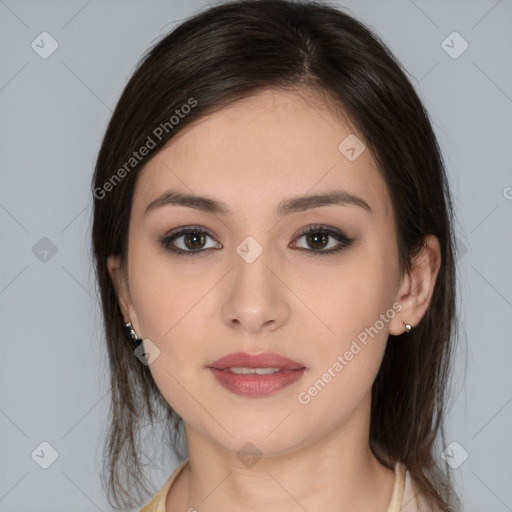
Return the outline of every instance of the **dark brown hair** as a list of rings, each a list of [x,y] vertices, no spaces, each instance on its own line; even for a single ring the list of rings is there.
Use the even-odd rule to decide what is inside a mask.
[[[266,89],[306,89],[338,107],[340,114],[348,117],[373,154],[389,190],[396,222],[400,266],[403,272],[409,271],[411,259],[423,245],[425,235],[434,234],[440,241],[442,261],[431,302],[423,319],[409,335],[391,336],[372,390],[370,445],[376,456],[390,468],[397,461],[404,462],[420,491],[432,505],[446,512],[459,510],[448,465],[441,465],[436,443],[445,446],[443,424],[450,368],[456,335],[455,310],[455,266],[452,204],[442,157],[426,111],[406,75],[389,50],[372,31],[336,7],[323,3],[281,0],[244,0],[221,3],[186,20],[153,46],[143,58],[125,88],[110,121],[99,152],[93,181],[94,213],[92,233],[93,251],[101,300],[110,368],[111,404],[104,462],[107,495],[112,506],[123,508],[134,506],[136,493],[149,491],[144,483],[140,433],[144,420],[163,419],[169,447],[182,459],[177,436],[183,421],[163,399],[146,365],[139,362],[123,333],[123,318],[106,263],[108,255],[118,255],[125,265],[132,196],[137,173],[171,138],[192,123],[236,101]]]

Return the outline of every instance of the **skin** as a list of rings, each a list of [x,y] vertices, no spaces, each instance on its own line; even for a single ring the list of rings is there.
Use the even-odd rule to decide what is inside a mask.
[[[317,511],[334,509],[356,511],[384,511],[390,501],[395,478],[393,470],[380,463],[369,448],[371,389],[390,334],[404,333],[403,321],[416,326],[428,307],[441,260],[438,240],[429,234],[408,275],[399,270],[395,223],[388,191],[368,148],[352,162],[337,147],[354,129],[308,91],[267,90],[210,115],[185,130],[153,158],[138,176],[131,211],[127,268],[114,256],[107,261],[126,322],[131,321],[139,337],[151,340],[161,352],[149,367],[160,392],[184,420],[190,463],[167,495],[166,510],[231,511]],[[265,398],[240,397],[220,386],[206,367],[221,356],[240,351],[255,353],[274,351],[308,367],[301,380]],[[325,373],[363,330],[375,324],[396,302],[402,307],[351,361],[307,404],[300,404],[297,397]],[[354,205],[328,205],[278,218],[274,209],[285,198],[324,192],[341,188],[367,201],[373,212]],[[226,203],[234,212],[226,217],[176,205],[163,206],[145,214],[146,206],[168,189],[210,197]],[[214,238],[206,237],[201,254],[176,256],[164,249],[157,241],[174,228],[197,225],[210,231]],[[341,230],[355,242],[338,253],[319,255],[299,230],[315,223]],[[254,262],[248,264],[235,250],[248,235],[254,238],[264,250]],[[243,465],[236,453],[250,441],[263,455],[251,468]],[[320,252],[339,245],[331,237]],[[183,249],[187,238],[182,236],[173,243]]]

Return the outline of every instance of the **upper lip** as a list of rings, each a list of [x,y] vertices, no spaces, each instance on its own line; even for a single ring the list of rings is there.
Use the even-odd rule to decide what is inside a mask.
[[[290,370],[302,369],[306,367],[298,362],[275,353],[270,353],[270,352],[252,355],[248,353],[240,352],[238,353],[233,353],[222,357],[209,365],[210,368],[221,369],[221,370],[234,367],[251,368],[274,368]]]

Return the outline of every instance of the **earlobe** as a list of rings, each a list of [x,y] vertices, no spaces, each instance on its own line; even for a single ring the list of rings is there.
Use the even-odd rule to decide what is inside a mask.
[[[398,315],[392,321],[390,327],[390,334],[397,335],[401,334],[405,332],[404,323],[415,326],[420,322],[427,310],[433,293],[437,277],[441,263],[441,254],[440,245],[436,236],[430,234],[425,237],[423,246],[417,255],[412,259],[410,271],[405,275],[399,290],[397,297],[398,302],[402,305],[402,309]]]

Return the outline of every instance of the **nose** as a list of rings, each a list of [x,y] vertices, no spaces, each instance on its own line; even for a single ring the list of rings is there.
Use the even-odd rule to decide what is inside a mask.
[[[244,258],[243,246],[234,259],[234,267],[224,284],[224,296],[221,308],[222,319],[229,327],[242,330],[248,333],[255,334],[261,331],[274,331],[286,323],[290,315],[290,309],[288,301],[290,292],[283,282],[282,276],[286,279],[283,270],[279,268],[277,262],[269,257],[269,251],[263,250],[256,259]]]

